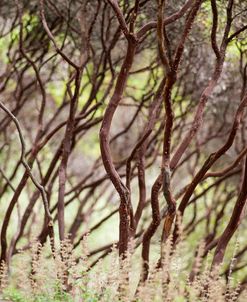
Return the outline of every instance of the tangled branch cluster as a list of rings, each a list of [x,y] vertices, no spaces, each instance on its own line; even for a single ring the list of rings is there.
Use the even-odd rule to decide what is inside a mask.
[[[172,251],[181,240],[180,223],[183,229],[183,236],[195,249],[202,240],[205,244],[203,259],[213,250],[212,269],[222,263],[229,243],[238,229],[240,246],[232,272],[241,272],[241,289],[247,282],[245,253],[247,245],[243,239],[246,234],[245,209],[247,194],[247,156],[246,133],[247,77],[246,2],[238,0],[210,1],[197,0],[177,1],[124,0],[24,1],[15,0],[0,2],[0,136],[1,140],[0,151],[1,262],[10,266],[14,255],[31,247],[34,236],[42,246],[49,238],[53,252],[58,241],[62,242],[68,237],[74,249],[80,250],[80,243],[88,233],[97,234],[101,244],[90,249],[91,268],[101,259],[107,257],[115,243],[118,248],[120,257],[125,258],[130,242],[135,239],[134,251],[141,247],[140,263],[142,267],[140,283],[148,280],[150,256],[155,247],[160,246],[156,259],[158,269],[163,267],[164,245],[172,234]],[[227,278],[232,263],[226,258],[224,273]],[[191,253],[191,282],[196,277]],[[110,225],[110,231],[104,232],[104,225]],[[114,216],[119,217],[119,228]]]

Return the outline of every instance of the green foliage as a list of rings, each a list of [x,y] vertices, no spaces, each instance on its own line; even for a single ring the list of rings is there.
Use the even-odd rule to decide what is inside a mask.
[[[10,288],[10,290],[8,287],[8,289],[4,291],[3,298],[14,302],[29,302],[26,298],[24,294],[19,291],[19,290],[14,288]]]

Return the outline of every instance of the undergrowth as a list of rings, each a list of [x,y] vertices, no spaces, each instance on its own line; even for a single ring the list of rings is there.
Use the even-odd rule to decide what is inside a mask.
[[[171,245],[169,240],[163,248],[162,268],[157,268],[154,262],[150,264],[149,276],[146,282],[139,282],[140,272],[135,268],[136,256],[131,249],[124,260],[120,262],[115,246],[106,260],[100,260],[91,270],[86,240],[83,242],[80,257],[76,256],[70,243],[67,239],[52,256],[48,245],[42,246],[34,241],[30,250],[21,252],[15,256],[8,271],[5,265],[1,267],[1,292],[0,301],[26,302],[56,302],[60,301],[69,302],[96,302],[100,301],[125,302],[149,302],[172,301],[176,302],[213,301],[218,302],[225,301],[229,302],[240,301],[246,301],[247,292],[241,292],[236,280],[229,278],[230,282],[226,284],[225,278],[221,277],[219,273],[220,267],[214,270],[210,269],[209,261],[202,261],[203,244],[198,250],[191,266],[191,259],[184,257],[186,248],[185,243],[181,242],[173,253],[171,253]]]

